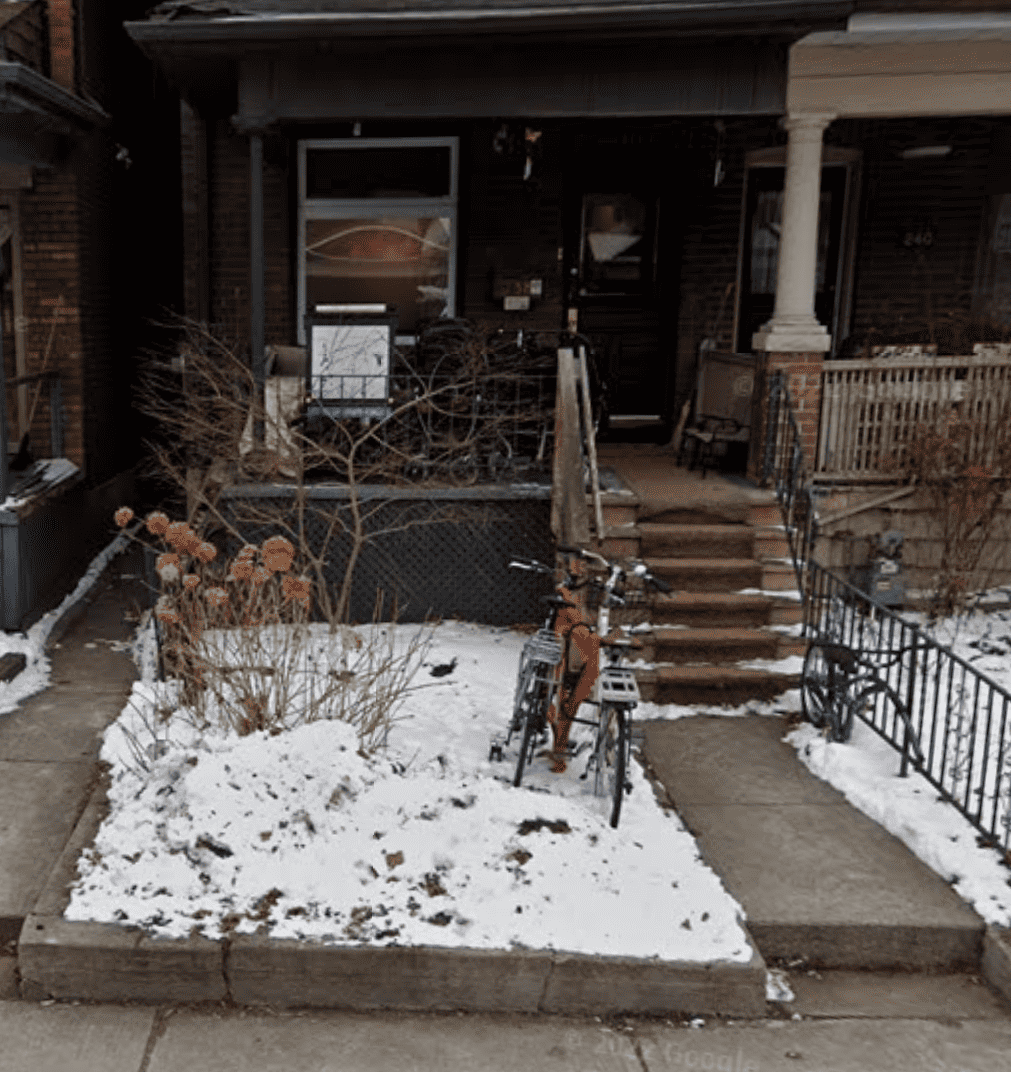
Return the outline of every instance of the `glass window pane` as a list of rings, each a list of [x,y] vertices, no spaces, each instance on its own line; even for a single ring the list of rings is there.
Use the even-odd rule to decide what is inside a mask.
[[[994,326],[1005,329],[1011,326],[1011,193],[991,195],[987,209],[987,217],[973,297],[973,312],[985,319],[992,321]]]
[[[622,292],[639,284],[644,279],[644,266],[646,210],[642,202],[627,194],[591,194],[584,197],[583,229],[584,235],[582,283],[589,293],[617,291]]]
[[[306,196],[310,199],[347,199],[413,197],[448,197],[451,193],[451,149],[447,146],[397,147],[308,149],[306,155]]]
[[[751,224],[751,294],[775,295],[783,200],[783,190],[774,190],[763,190],[758,193]],[[820,196],[815,291],[821,292],[825,285],[830,239],[830,226],[832,218],[832,192],[823,189]]]
[[[306,221],[305,262],[307,307],[310,312],[316,304],[381,302],[397,306],[399,334],[412,334],[419,319],[440,316],[448,312],[450,259],[452,248],[452,220],[448,217],[429,216],[404,218],[313,220]]]
[[[773,190],[766,190],[759,193],[756,201],[752,223],[751,246],[751,293],[756,294],[775,294],[783,192]]]

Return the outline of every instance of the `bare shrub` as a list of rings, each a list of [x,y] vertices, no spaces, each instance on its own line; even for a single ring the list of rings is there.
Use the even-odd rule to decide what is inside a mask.
[[[392,487],[470,484],[490,476],[521,474],[551,458],[549,435],[552,398],[541,389],[548,365],[538,365],[488,333],[449,323],[433,345],[416,355],[397,354],[398,370],[387,405],[377,418],[332,418],[298,398],[295,408],[302,414],[293,421],[268,413],[257,399],[257,384],[246,361],[205,327],[184,321],[184,345],[175,369],[162,360],[151,361],[143,377],[138,406],[161,427],[160,440],[149,444],[153,473],[168,479],[186,499],[186,522],[239,542],[248,531],[268,530],[290,539],[314,582],[313,613],[335,627],[348,620],[353,579],[366,543],[409,527],[472,520],[477,512],[456,502],[435,507],[422,518],[384,515],[385,499],[364,490],[377,485]],[[263,482],[286,485],[287,501],[283,506],[249,495],[220,496],[224,488]],[[339,510],[313,499],[311,485],[322,482],[340,485],[345,493]],[[330,583],[336,561],[340,562],[340,582]],[[263,435],[259,441],[253,429],[262,423]],[[522,455],[515,444],[526,443]]]
[[[884,465],[915,483],[928,505],[929,522],[939,541],[940,551],[932,586],[931,618],[964,611],[971,590],[985,587],[1000,564],[1000,547],[1011,535],[1005,496],[1011,484],[1011,398],[972,396],[950,411],[917,425],[908,439]]]
[[[398,707],[412,687],[411,682],[427,649],[431,633],[420,629],[398,647],[395,630],[375,624],[360,630],[309,623],[308,618],[313,583],[299,568],[295,547],[285,537],[273,536],[259,546],[248,544],[227,561],[189,525],[155,510],[143,525],[161,546],[141,541],[159,554],[155,563],[162,591],[154,608],[162,672],[177,683],[185,716],[200,730],[214,725],[242,736],[263,730],[272,734],[323,718],[345,721],[356,728],[362,753],[369,754],[384,744]],[[143,745],[136,734],[126,734],[137,765],[143,768],[161,746],[157,718],[141,717],[150,745]],[[124,528],[134,516],[125,506],[114,515],[117,524]]]

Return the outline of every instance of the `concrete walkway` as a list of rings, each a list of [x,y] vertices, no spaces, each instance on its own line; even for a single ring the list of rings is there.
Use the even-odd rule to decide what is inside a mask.
[[[113,560],[82,602],[73,607],[54,627],[49,637],[50,687],[20,703],[19,709],[0,717],[0,919],[0,943],[15,941],[27,914],[32,910],[87,804],[97,780],[97,758],[105,727],[117,718],[127,699],[136,673],[129,653],[117,650],[131,640],[137,624],[127,619],[141,603],[144,593],[139,581],[121,574],[140,574],[140,552],[132,549]]]
[[[975,970],[980,963],[985,927],[981,918],[935,873],[886,830],[850,805],[842,794],[809,772],[783,738],[788,729],[786,719],[764,716],[723,718],[716,715],[645,724],[645,755],[680,816],[698,841],[700,853],[747,912],[748,929],[767,962],[800,959],[812,967],[921,970]]]

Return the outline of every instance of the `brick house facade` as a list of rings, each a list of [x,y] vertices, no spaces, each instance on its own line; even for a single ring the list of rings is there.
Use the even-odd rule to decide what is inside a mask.
[[[469,5],[483,17],[460,20],[455,2],[426,5],[424,18],[409,5],[316,3],[297,25],[285,21],[291,10],[265,0],[222,3],[164,3],[127,31],[182,93],[186,310],[216,324],[239,343],[298,344],[305,307],[299,152],[304,144],[459,139],[453,314],[512,331],[558,333],[575,323],[593,339],[626,413],[650,416],[663,437],[693,389],[700,347],[763,354],[760,361],[789,370],[807,447],[816,450],[822,357],[857,356],[879,343],[937,343],[942,354],[1011,333],[1001,300],[981,284],[993,247],[995,200],[1011,193],[1006,151],[1011,122],[1006,90],[1011,27],[1000,3],[975,2],[777,4],[766,11],[700,3],[614,13],[609,5],[584,5],[569,17],[533,2],[521,17],[508,5]],[[585,297],[579,216],[597,195],[619,192],[647,205],[653,266],[648,301],[625,288],[611,305]],[[807,280],[784,280],[757,241],[780,241],[760,217],[771,206],[786,214],[791,154],[802,143],[812,164],[804,181],[815,206],[782,262],[811,264]],[[505,310],[502,285],[516,279],[540,284],[525,310]],[[965,57],[985,40],[986,89],[972,90]],[[262,210],[251,204],[251,142],[262,145]],[[263,221],[263,269],[251,264],[251,233]],[[263,308],[251,307],[251,272],[263,272]],[[947,87],[935,94],[896,86],[908,71],[913,83]],[[860,48],[867,71],[846,68]]]
[[[5,544],[4,628],[14,628],[26,614],[36,613],[71,571],[111,537],[108,508],[130,495],[132,469],[140,458],[139,424],[131,404],[138,353],[157,339],[147,321],[177,303],[180,258],[172,253],[178,231],[178,135],[174,123],[158,124],[178,106],[122,31],[123,19],[143,10],[143,5],[90,0],[0,2],[0,76],[8,108],[0,138],[0,203],[6,275],[3,306],[5,373],[7,382],[45,372],[59,375],[63,444],[51,442],[50,386],[37,381],[8,387],[6,410],[8,438],[14,450],[28,432],[31,456],[39,461],[61,455],[74,465],[54,481],[36,466],[7,473],[7,489],[22,506],[8,509],[11,536],[41,509],[41,498],[60,516],[46,537],[35,535],[20,557]],[[62,520],[73,520],[73,540],[58,535]]]

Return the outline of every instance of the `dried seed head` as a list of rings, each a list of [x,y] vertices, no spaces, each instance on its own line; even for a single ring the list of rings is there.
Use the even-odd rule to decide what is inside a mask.
[[[172,600],[166,596],[161,596],[155,604],[155,616],[161,621],[173,624],[178,624],[181,620],[180,616]]]
[[[171,584],[179,581],[181,576],[179,568],[175,565],[170,563],[162,567],[157,571],[162,582]]]
[[[214,606],[225,606],[229,601],[228,593],[224,588],[218,587],[214,587],[208,589],[205,593],[205,598],[207,602]]]
[[[246,581],[251,579],[253,572],[253,567],[250,560],[246,559],[237,559],[232,565],[228,574],[228,578],[232,580]]]
[[[210,542],[205,541],[199,543],[194,552],[195,557],[201,562],[208,563],[216,557],[217,553],[216,547]]]
[[[307,607],[311,595],[312,585],[308,578],[302,577],[285,576],[282,581],[282,590],[286,601],[297,600]]]
[[[132,509],[124,506],[115,511],[114,518],[115,522],[118,527],[122,528],[126,526],[135,515]]]
[[[149,532],[153,535],[164,535],[170,526],[169,518],[163,512],[153,512],[146,518],[146,526]]]
[[[200,582],[200,577],[196,574],[192,573],[188,573],[183,576],[183,585],[187,590],[192,590],[198,587]]]

